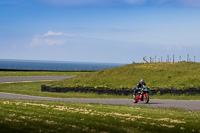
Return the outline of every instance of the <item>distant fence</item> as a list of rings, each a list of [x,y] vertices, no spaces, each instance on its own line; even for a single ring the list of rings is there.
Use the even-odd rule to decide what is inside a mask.
[[[96,93],[100,95],[102,94],[106,94],[123,95],[127,95],[125,96],[132,95],[134,90],[125,88],[119,89],[113,89],[101,87],[94,88],[90,87],[55,87],[43,85],[41,87],[41,91],[44,92],[53,92],[62,93],[73,92],[90,93]],[[172,89],[164,88],[166,89],[159,88],[157,89],[150,89],[149,95],[162,95],[166,94],[177,95],[184,95],[182,94],[189,95],[193,95],[200,94],[200,89],[198,88],[191,88],[182,90],[176,89]]]
[[[196,60],[196,56],[194,56],[194,59],[190,58],[190,56],[191,55],[187,54],[187,60],[182,60],[181,56],[180,55],[178,61],[175,61],[175,56],[174,53],[172,57],[169,56],[171,55],[167,55],[166,59],[166,63],[170,63],[181,62],[198,62]],[[162,56],[157,58],[156,54],[154,57],[150,57],[150,59],[151,60],[147,61],[147,57],[145,57],[147,56],[143,57],[143,63],[164,63],[165,61],[163,57]],[[157,59],[159,60],[156,60]]]

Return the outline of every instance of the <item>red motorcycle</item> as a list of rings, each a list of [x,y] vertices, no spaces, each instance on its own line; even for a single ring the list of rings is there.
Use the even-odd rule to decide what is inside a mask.
[[[134,92],[133,97],[133,103],[137,103],[139,101],[144,101],[145,104],[146,102],[146,105],[149,101],[149,89],[147,87],[141,88],[134,88],[136,87],[132,88]]]

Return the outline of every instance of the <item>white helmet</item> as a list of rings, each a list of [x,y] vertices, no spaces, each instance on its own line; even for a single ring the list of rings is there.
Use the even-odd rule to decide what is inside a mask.
[[[141,79],[140,82],[142,84],[146,83],[145,82],[144,79]]]

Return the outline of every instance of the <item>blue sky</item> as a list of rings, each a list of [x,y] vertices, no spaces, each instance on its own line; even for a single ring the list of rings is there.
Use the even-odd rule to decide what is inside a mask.
[[[197,61],[200,61],[200,0],[72,0],[0,0],[0,59],[18,59],[41,60],[70,61],[95,62],[123,63],[142,62],[142,57],[147,56],[147,58],[157,56],[157,60],[162,55],[164,61],[168,54],[172,57],[174,53],[176,61],[180,55],[182,59],[186,59],[188,52],[192,59],[195,54]]]

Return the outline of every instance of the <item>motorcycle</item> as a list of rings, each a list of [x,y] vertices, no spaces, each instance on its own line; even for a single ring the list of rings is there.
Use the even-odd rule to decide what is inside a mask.
[[[133,97],[133,103],[137,103],[139,101],[144,101],[145,104],[146,102],[146,105],[149,101],[149,89],[146,87],[138,88],[134,87],[132,88],[134,92]]]

